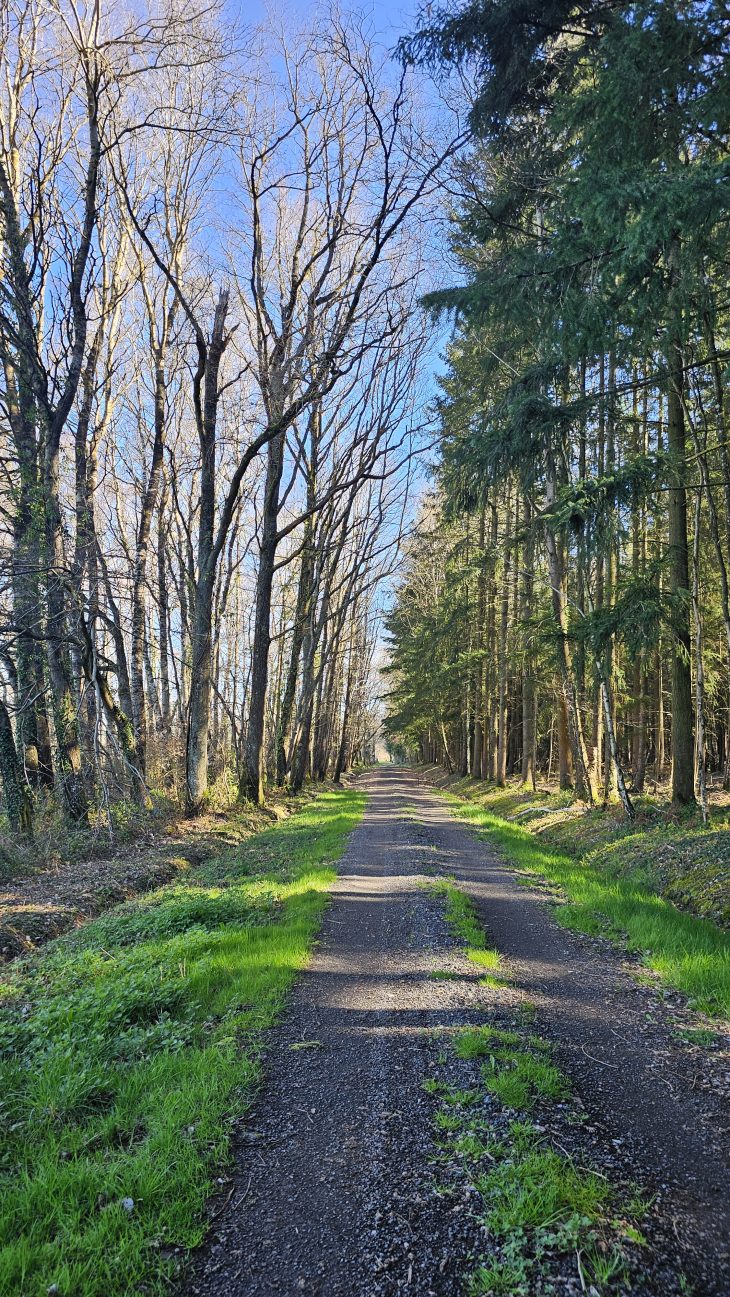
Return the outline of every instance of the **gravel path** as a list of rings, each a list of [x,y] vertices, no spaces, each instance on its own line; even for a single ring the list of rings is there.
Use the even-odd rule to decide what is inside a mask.
[[[699,1297],[730,1295],[730,1178],[726,1158],[727,1112],[714,1092],[697,1086],[694,1056],[673,1041],[667,1007],[634,981],[608,946],[567,933],[555,923],[538,892],[527,891],[410,771],[382,767],[361,781],[370,796],[364,819],[350,842],[311,966],[299,981],[283,1024],[271,1033],[264,1093],[234,1143],[235,1173],[181,1288],[202,1297],[314,1294],[324,1297],[386,1297],[403,1291],[419,1297],[457,1297],[472,1259],[485,1251],[485,1240],[466,1193],[446,1201],[433,1192],[431,1101],[421,1085],[438,1049],[436,1029],[464,1025],[528,999],[537,1006],[536,1030],[551,1039],[588,1115],[587,1136],[618,1179],[634,1178],[657,1195],[651,1238],[659,1257],[656,1282],[640,1291],[676,1292],[669,1275],[684,1271]],[[473,897],[511,976],[509,988],[486,989],[447,936],[440,901],[421,885],[426,877],[442,872],[453,874]],[[451,967],[459,980],[433,980],[430,971]]]

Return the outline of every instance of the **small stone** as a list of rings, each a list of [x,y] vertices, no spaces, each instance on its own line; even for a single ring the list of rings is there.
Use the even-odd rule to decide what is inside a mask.
[[[58,1293],[59,1289],[57,1283],[53,1283],[47,1287],[47,1294],[52,1295]]]
[[[134,1211],[135,1204],[133,1199],[129,1197],[126,1197],[121,1200],[121,1205],[124,1211],[130,1214]]]

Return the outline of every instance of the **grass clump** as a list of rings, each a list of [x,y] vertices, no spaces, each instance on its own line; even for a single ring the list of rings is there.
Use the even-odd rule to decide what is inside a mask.
[[[492,1055],[497,1051],[518,1046],[521,1038],[517,1032],[499,1030],[490,1026],[485,1025],[476,1027],[469,1027],[462,1029],[455,1034],[453,1041],[453,1048],[458,1057],[464,1059],[470,1059]]]
[[[567,1080],[549,1060],[550,1044],[538,1037],[486,1025],[461,1029],[452,1038],[452,1050],[461,1061],[479,1060],[482,1102],[489,1093],[503,1106],[500,1112],[480,1105],[474,1091],[432,1080],[429,1090],[441,1100],[433,1121],[440,1138],[441,1160],[450,1166],[456,1158],[460,1162],[459,1184],[465,1174],[481,1199],[481,1213],[493,1253],[467,1277],[466,1290],[470,1297],[532,1297],[553,1292],[556,1261],[562,1271],[577,1256],[578,1278],[585,1292],[592,1283],[596,1292],[623,1290],[627,1265],[626,1244],[643,1245],[643,1236],[631,1222],[616,1216],[617,1195],[605,1177],[577,1163],[569,1154],[552,1146],[542,1129],[526,1118],[510,1119],[509,1108],[531,1109],[539,1099],[545,1105],[567,1096]]]
[[[464,1028],[455,1035],[453,1041],[454,1052],[461,1059],[486,1059],[482,1069],[482,1080],[486,1089],[490,1092],[507,1108],[529,1110],[540,1100],[557,1101],[566,1098],[569,1088],[566,1078],[549,1059],[550,1044],[538,1037],[523,1038],[518,1032],[501,1030],[488,1026]]]
[[[485,1086],[509,1109],[529,1110],[540,1100],[562,1100],[567,1096],[568,1090],[566,1079],[557,1067],[543,1056],[527,1050],[505,1052],[491,1056],[488,1064],[483,1067],[482,1073]]]
[[[276,1019],[291,981],[306,962],[334,874],[332,866],[362,811],[363,797],[350,790],[325,793],[303,812],[187,876],[185,885],[175,884],[115,910],[49,947],[43,955],[11,973],[0,1025],[0,1292],[27,1297],[53,1289],[62,1296],[112,1297],[133,1292],[163,1293],[173,1269],[167,1248],[199,1243],[204,1229],[203,1210],[214,1172],[226,1158],[230,1113],[243,1110],[258,1076],[261,1032]]]
[[[439,879],[428,883],[427,887],[445,899],[445,919],[450,932],[463,946],[466,958],[484,968],[495,969],[500,968],[500,957],[498,952],[489,945],[487,937],[481,924],[473,901],[458,887],[453,879]]]
[[[675,1034],[686,1043],[696,1045],[707,1047],[713,1047],[717,1045],[719,1040],[718,1034],[710,1029],[701,1027],[697,1028],[681,1028]]]
[[[513,1124],[514,1155],[477,1179],[476,1183],[486,1210],[485,1221],[492,1233],[501,1239],[517,1230],[545,1231],[560,1228],[569,1234],[571,1244],[582,1224],[600,1219],[611,1201],[611,1191],[607,1181],[592,1171],[576,1167],[571,1160],[545,1144],[539,1134],[522,1123],[518,1128]]]
[[[679,910],[668,900],[657,892],[645,870],[636,872],[610,868],[610,856],[601,863],[591,856],[581,860],[556,852],[523,827],[502,820],[478,804],[450,796],[450,800],[459,813],[484,832],[489,841],[520,869],[542,876],[557,884],[567,901],[556,908],[556,918],[565,926],[590,935],[606,935],[629,951],[642,954],[646,964],[670,986],[686,995],[697,1009],[713,1015],[730,1016],[730,936],[708,921]]]

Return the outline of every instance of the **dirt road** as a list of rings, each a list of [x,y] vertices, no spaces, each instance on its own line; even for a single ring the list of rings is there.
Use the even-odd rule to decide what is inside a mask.
[[[666,1009],[622,968],[621,959],[604,944],[574,936],[557,926],[539,892],[527,890],[411,771],[382,767],[362,780],[370,798],[363,821],[351,839],[312,964],[297,986],[283,1024],[271,1034],[263,1093],[235,1143],[235,1180],[182,1286],[183,1293],[212,1297],[317,1294],[321,1297],[382,1297],[401,1292],[449,1297],[463,1291],[463,1277],[489,1246],[468,1192],[447,1201],[434,1191],[432,1103],[422,1084],[438,1046],[438,1029],[485,1021],[528,998],[538,1011],[534,1028],[556,1044],[557,1059],[584,1105],[593,1155],[624,1182],[629,1175],[656,1197],[644,1282],[631,1292],[673,1292],[689,1281],[698,1297],[730,1295],[730,1175],[727,1164],[727,1115],[713,1096],[696,1086],[696,1065],[672,1037]],[[447,933],[441,903],[422,883],[438,873],[452,874],[474,899],[509,972],[509,987],[486,989]],[[448,981],[429,977],[435,968],[453,970]]]

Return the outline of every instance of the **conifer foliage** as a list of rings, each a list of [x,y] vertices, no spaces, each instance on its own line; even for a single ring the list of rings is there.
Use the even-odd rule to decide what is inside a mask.
[[[676,803],[705,802],[708,767],[730,776],[728,721],[730,702],[730,463],[728,447],[728,55],[730,20],[726,5],[668,0],[613,4],[479,0],[458,10],[433,13],[401,47],[404,58],[444,70],[456,65],[473,75],[473,145],[453,170],[452,250],[461,270],[460,283],[427,299],[433,313],[452,313],[455,323],[440,398],[442,446],[437,485],[413,542],[390,625],[393,644],[390,733],[422,756],[501,783],[512,772],[534,781],[536,767],[558,773],[561,783],[594,802],[616,792],[631,815],[631,790],[669,774]]]

